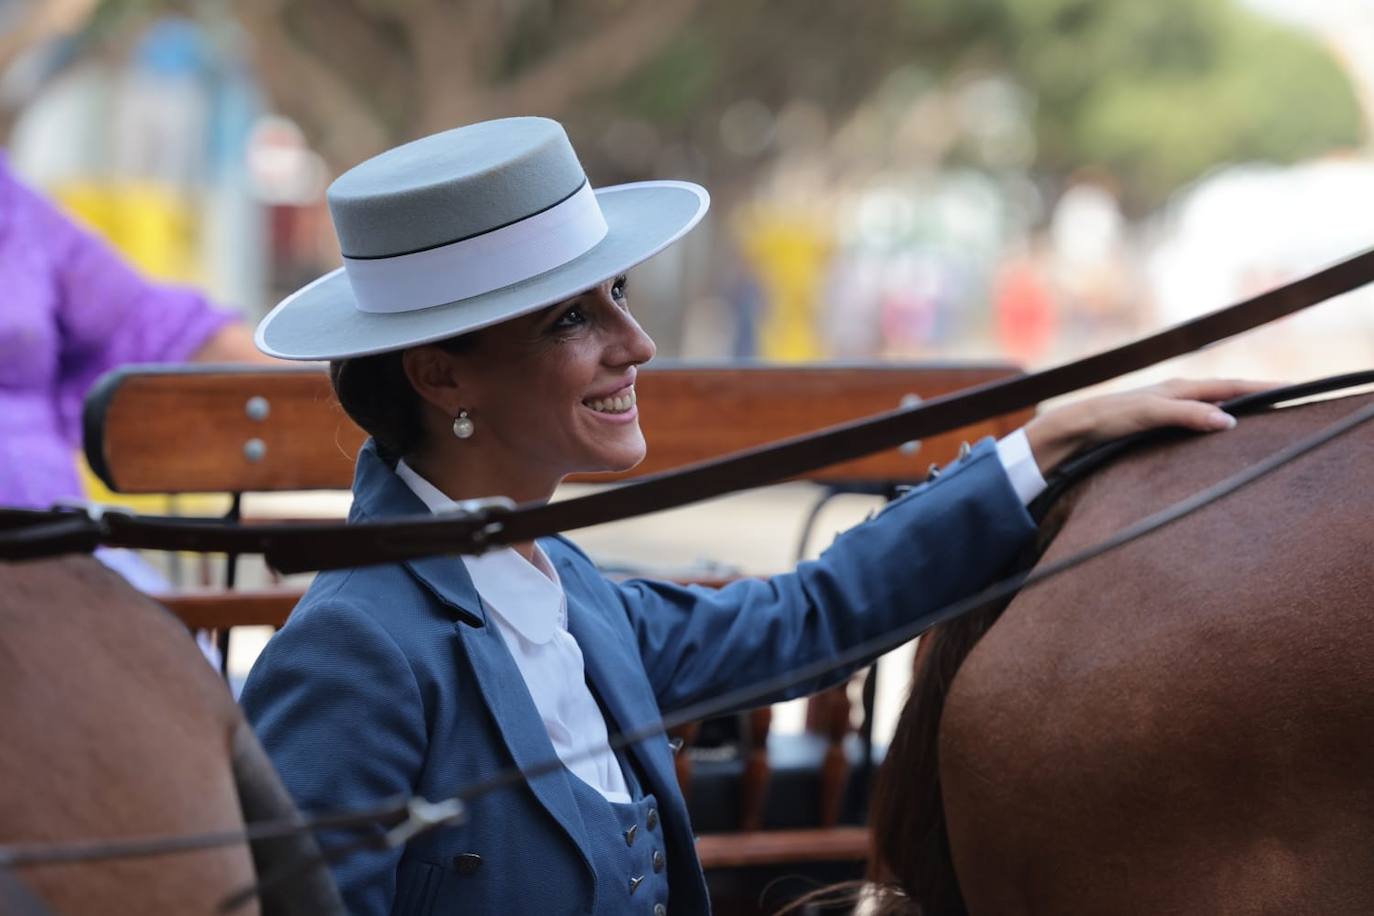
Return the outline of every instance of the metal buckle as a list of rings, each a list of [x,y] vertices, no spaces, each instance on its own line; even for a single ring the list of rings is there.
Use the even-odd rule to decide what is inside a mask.
[[[467,808],[459,798],[450,798],[434,803],[420,797],[413,797],[407,803],[407,818],[386,833],[384,841],[387,848],[394,848],[405,844],[411,839],[436,827],[458,824],[467,819]]]
[[[105,520],[107,516],[118,516],[129,518],[133,515],[128,509],[122,506],[85,501],[69,500],[61,500],[52,504],[52,512],[84,516],[97,526],[98,530],[103,534],[108,533],[108,527]]]
[[[482,524],[471,533],[474,545],[484,550],[490,538],[501,531],[505,525],[499,520],[488,521],[493,515],[506,514],[516,509],[516,503],[507,496],[495,496],[456,501],[434,513],[439,517],[449,517],[470,518]]]

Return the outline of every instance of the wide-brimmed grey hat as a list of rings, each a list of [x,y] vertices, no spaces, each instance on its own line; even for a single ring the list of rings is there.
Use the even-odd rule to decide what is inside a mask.
[[[562,126],[546,118],[522,117],[478,123],[434,135],[391,149],[347,171],[329,186],[327,197],[345,265],[288,296],[259,323],[254,341],[262,352],[288,360],[329,360],[397,350],[489,326],[575,296],[645,260],[685,234],[706,213],[710,198],[702,187],[682,181],[641,182],[592,190]]]

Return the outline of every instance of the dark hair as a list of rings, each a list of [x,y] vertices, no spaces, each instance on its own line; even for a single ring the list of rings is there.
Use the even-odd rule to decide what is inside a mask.
[[[376,441],[380,455],[390,463],[411,454],[423,443],[425,432],[421,419],[421,400],[406,376],[402,360],[404,350],[330,361],[329,377],[337,399],[350,418]],[[433,343],[450,354],[471,350],[477,336],[473,332]]]

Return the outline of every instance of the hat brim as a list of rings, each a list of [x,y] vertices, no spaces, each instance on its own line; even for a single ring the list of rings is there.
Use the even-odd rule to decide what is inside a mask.
[[[265,354],[288,360],[334,360],[392,351],[448,338],[508,320],[578,295],[658,253],[695,226],[709,208],[709,194],[697,184],[675,181],[650,181],[598,189],[595,193],[608,227],[607,235],[593,248],[568,263],[534,277],[482,295],[414,311],[382,314],[360,311],[342,266],[304,287],[278,304],[258,325],[254,343]]]

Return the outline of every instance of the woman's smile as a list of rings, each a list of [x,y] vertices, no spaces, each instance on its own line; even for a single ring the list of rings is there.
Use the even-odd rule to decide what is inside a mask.
[[[638,417],[636,392],[633,382],[607,395],[590,397],[582,400],[581,404],[602,419],[614,423],[633,423]]]

